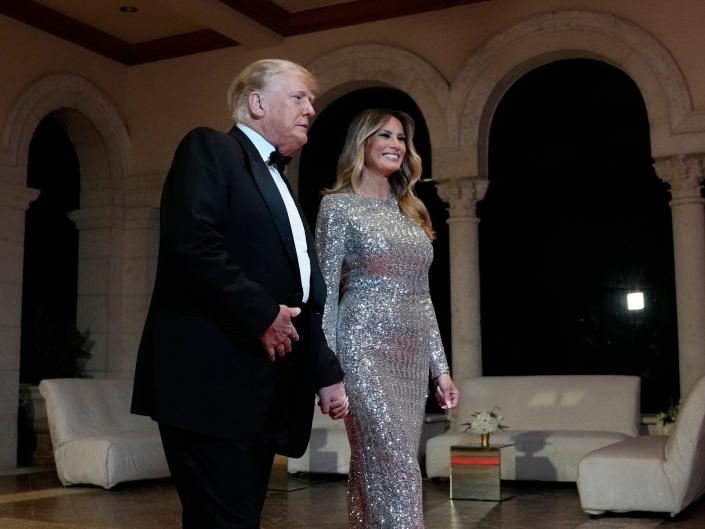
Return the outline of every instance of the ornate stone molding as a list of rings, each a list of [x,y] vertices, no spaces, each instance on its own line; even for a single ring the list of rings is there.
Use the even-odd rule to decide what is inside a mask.
[[[477,202],[483,199],[489,186],[489,181],[484,179],[460,178],[453,178],[442,181],[436,183],[439,197],[445,202],[449,204],[449,223],[454,219],[464,218],[469,219],[476,219],[476,206]]]
[[[39,194],[39,190],[27,187],[23,185],[15,185],[3,183],[0,183],[0,207],[21,210],[26,210],[31,202],[36,199]]]
[[[26,164],[30,142],[36,128],[41,120],[50,113],[63,109],[71,109],[76,111],[87,119],[96,129],[102,137],[108,153],[111,175],[115,179],[123,179],[126,172],[131,142],[127,128],[119,111],[107,95],[89,81],[76,75],[65,73],[46,75],[32,84],[23,92],[14,104],[0,133],[0,152],[5,163],[14,166]]]
[[[85,230],[111,228],[118,229],[134,230],[145,229],[159,229],[159,208],[149,207],[136,207],[130,208],[112,207],[102,207],[82,208],[71,212],[68,217],[75,223],[78,230]]]
[[[670,185],[670,192],[672,197],[671,206],[687,203],[705,203],[701,195],[702,184],[705,179],[705,153],[697,153],[695,154],[685,154],[657,159],[654,164],[655,171],[660,179]]]
[[[495,108],[508,88],[521,76],[539,66],[559,59],[576,58],[593,58],[615,66],[623,71],[637,84],[645,102],[651,126],[652,151],[657,157],[673,154],[675,145],[682,144],[685,136],[694,145],[705,145],[705,112],[695,110],[687,82],[679,66],[665,45],[652,34],[631,21],[611,14],[578,10],[562,10],[538,15],[519,22],[490,39],[478,52],[472,55],[453,83],[449,107],[456,111],[450,117],[450,138],[457,138],[458,148],[476,153],[473,159],[477,166],[467,168],[471,173],[485,178],[487,170],[484,153]]]
[[[320,95],[318,101],[320,109],[346,93],[358,89],[373,86],[389,86],[403,91],[413,98],[424,116],[431,140],[433,150],[447,146],[449,142],[447,120],[448,100],[450,91],[449,83],[437,69],[426,60],[406,50],[396,47],[377,44],[363,44],[350,46],[335,50],[316,59],[307,65],[311,72],[318,78],[320,86]]]

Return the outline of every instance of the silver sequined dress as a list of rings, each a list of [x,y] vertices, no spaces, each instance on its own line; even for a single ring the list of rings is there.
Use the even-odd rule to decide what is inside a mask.
[[[336,352],[344,370],[351,415],[346,421],[352,451],[348,495],[351,528],[419,529],[423,527],[421,476],[417,456],[428,386],[429,371],[432,378],[449,371],[429,293],[428,272],[433,256],[432,245],[422,229],[399,210],[396,199],[373,199],[348,192],[326,195],[322,201],[316,229],[317,249],[328,292],[322,326],[329,344]],[[339,302],[340,270],[344,270],[344,290]]]

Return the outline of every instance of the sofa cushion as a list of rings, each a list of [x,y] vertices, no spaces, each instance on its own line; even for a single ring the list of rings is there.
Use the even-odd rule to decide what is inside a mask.
[[[582,508],[588,512],[599,513],[606,510],[625,511],[645,511],[670,512],[674,510],[675,506],[671,484],[663,468],[665,437],[659,436],[644,436],[626,440],[589,453],[582,459],[579,465],[578,486]]]
[[[132,382],[125,380],[89,379],[50,379],[41,381],[39,388],[46,402],[47,416],[58,476],[64,485],[87,483],[109,488],[120,482],[165,477],[170,474],[156,423],[149,418],[130,414]]]
[[[63,485],[82,484],[87,483],[109,488],[121,482],[136,480],[169,477],[169,472],[160,437],[154,435],[153,431],[134,431],[84,437],[65,442],[54,451],[58,476]]]
[[[45,399],[51,439],[55,448],[65,442],[82,437],[115,432],[151,430],[158,436],[157,424],[148,417],[130,414],[132,382],[128,380],[88,379],[45,379],[39,385],[40,392]]]
[[[586,453],[597,449],[629,438],[626,434],[614,432],[571,430],[562,430],[548,431],[544,430],[526,431],[513,431],[503,431],[497,438],[498,443],[504,442],[503,435],[507,433],[506,442],[514,442],[516,449],[516,480],[570,481],[576,481],[578,473],[578,463]]]
[[[573,375],[543,376],[491,376],[466,379],[461,383],[459,404],[457,414],[456,429],[461,432],[473,413],[499,407],[504,418],[503,422],[513,430],[576,430],[618,432],[635,437],[639,432],[639,421],[640,381],[638,377],[605,375]]]

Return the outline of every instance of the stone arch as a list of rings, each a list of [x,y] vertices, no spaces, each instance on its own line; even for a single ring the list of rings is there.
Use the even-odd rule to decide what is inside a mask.
[[[44,76],[27,88],[16,102],[3,128],[0,140],[9,156],[8,162],[15,167],[25,167],[31,139],[40,121],[49,114],[54,114],[63,124],[76,149],[85,177],[82,176],[82,183],[87,179],[96,179],[107,183],[114,188],[123,180],[127,170],[130,145],[130,138],[125,124],[117,108],[105,94],[86,79],[66,73]],[[95,155],[95,149],[104,150],[105,158],[101,163]]]
[[[632,22],[610,14],[581,11],[562,11],[537,16],[514,25],[488,41],[467,63],[454,83],[451,92],[451,107],[459,110],[450,123],[451,137],[457,137],[457,148],[465,153],[468,163],[467,174],[483,178],[487,178],[486,155],[490,121],[499,100],[516,79],[536,67],[556,60],[570,58],[589,58],[606,62],[620,69],[635,81],[645,101],[651,127],[651,145],[654,158],[682,152],[684,143],[696,151],[702,151],[705,146],[705,114],[694,112],[692,99],[685,79],[677,64],[666,48],[652,35]]]
[[[73,144],[81,166],[81,211],[73,213],[79,229],[79,294],[77,317],[80,329],[90,328],[96,343],[93,352],[101,364],[95,371],[103,374],[107,372],[108,326],[111,302],[120,285],[112,281],[111,270],[119,242],[111,235],[121,215],[116,206],[122,202],[121,185],[127,172],[130,140],[126,126],[116,107],[106,95],[86,79],[65,72],[42,77],[27,87],[16,100],[0,130],[0,185],[4,199],[0,201],[0,214],[6,221],[0,227],[0,244],[8,257],[3,261],[2,298],[2,333],[0,337],[0,361],[9,366],[18,366],[3,375],[3,384],[8,386],[8,395],[17,392],[19,387],[22,281],[25,211],[29,203],[37,197],[38,191],[27,187],[27,168],[30,143],[40,121],[50,114],[61,123]],[[17,411],[15,399],[8,399],[8,403],[0,407],[0,428],[7,432],[0,448],[0,468],[13,468],[16,463]],[[86,222],[85,217],[91,217],[92,222]]]
[[[429,133],[433,155],[432,162],[435,168],[436,153],[445,151],[449,143],[446,102],[450,93],[449,85],[437,69],[420,57],[405,50],[385,45],[367,44],[350,46],[333,51],[312,61],[307,67],[319,79],[320,87],[319,108],[323,108],[342,95],[361,88],[376,86],[396,88],[406,93],[414,100],[424,117]]]
[[[123,183],[127,173],[130,139],[126,125],[116,106],[107,95],[89,81],[73,74],[59,73],[45,76],[31,84],[16,101],[0,133],[0,144],[6,166],[11,168],[12,185],[29,193],[34,190],[27,189],[27,164],[31,140],[40,121],[50,115],[60,123],[71,140],[79,160],[81,175],[80,209],[69,214],[79,230],[79,240],[77,320],[80,330],[91,330],[91,339],[95,342],[87,368],[90,373],[101,376],[109,371],[110,334],[120,327],[119,315],[115,309],[120,298],[121,278],[110,270],[116,270],[122,256],[121,230],[124,223],[124,210]],[[22,269],[22,250],[15,257],[17,269]],[[24,212],[22,212],[22,232],[24,224]],[[11,354],[19,356],[19,348]],[[22,236],[18,245],[24,245]]]

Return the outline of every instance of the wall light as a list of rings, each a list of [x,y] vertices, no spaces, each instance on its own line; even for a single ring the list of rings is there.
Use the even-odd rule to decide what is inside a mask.
[[[644,297],[643,292],[633,292],[627,294],[627,308],[632,311],[637,310],[643,310],[645,306]]]

